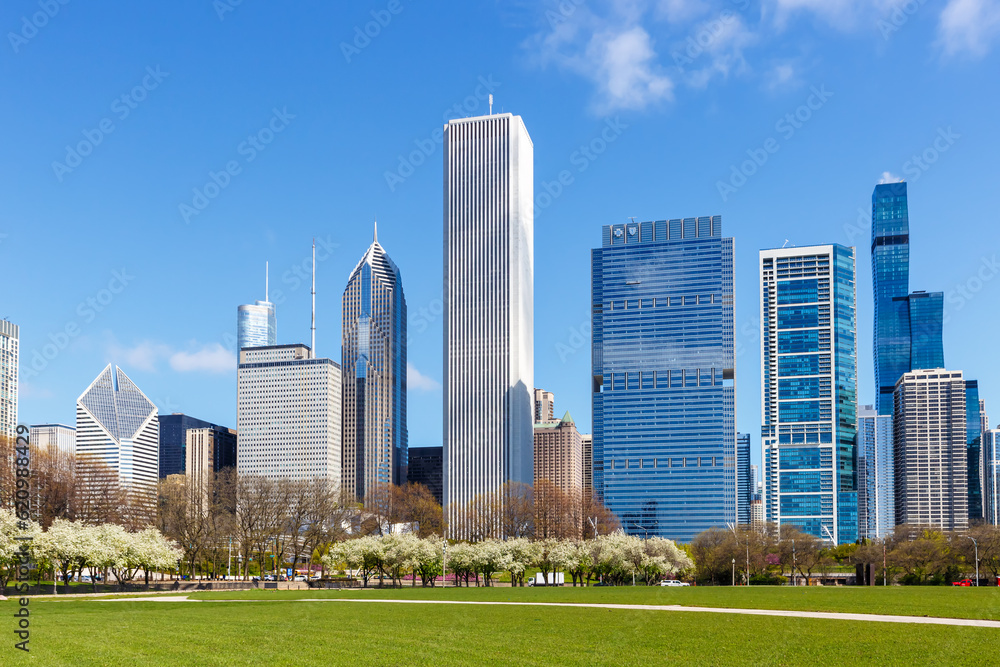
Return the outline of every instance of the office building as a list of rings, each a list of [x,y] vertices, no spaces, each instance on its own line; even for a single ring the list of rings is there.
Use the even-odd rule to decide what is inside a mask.
[[[159,464],[160,478],[164,479],[170,475],[187,473],[186,460],[187,433],[192,429],[209,429],[215,432],[225,451],[220,461],[227,461],[222,467],[235,466],[236,438],[231,429],[180,413],[175,413],[170,415],[160,415],[159,420]]]
[[[442,447],[416,447],[408,449],[408,459],[407,482],[421,484],[428,488],[438,503],[443,505],[443,466]]]
[[[895,528],[895,496],[892,415],[878,415],[874,405],[859,407],[857,434],[857,467],[859,538],[873,539],[887,537]]]
[[[407,385],[407,310],[400,272],[379,243],[376,228],[373,242],[352,272],[342,298],[342,394],[344,421],[343,431],[342,488],[350,497],[363,499],[368,490],[380,484],[403,484],[406,479],[407,434],[406,409]]]
[[[74,427],[61,424],[43,424],[29,426],[29,441],[36,451],[46,451],[51,454],[61,452],[73,455],[75,451],[76,430]]]
[[[854,463],[857,420],[856,275],[854,249],[834,244],[760,251],[761,301],[761,324],[762,436],[765,514],[767,522],[796,526],[809,534],[839,544],[856,541],[858,525]]]
[[[903,373],[916,369],[944,367],[942,334],[943,318],[943,293],[909,292],[909,231],[907,183],[877,184],[872,197],[872,237],[871,244],[874,299],[874,345],[875,375],[878,394],[878,414],[893,415],[893,395],[896,383]]]
[[[974,380],[966,380],[965,384],[966,394],[966,444],[968,484],[968,509],[970,523],[975,523],[983,519],[984,515],[983,498],[983,485],[982,416],[980,410],[980,403],[978,381]]]
[[[191,428],[186,431],[185,464],[186,483],[192,494],[192,499],[199,504],[199,511],[203,514],[208,514],[212,487],[216,474],[226,468],[234,468],[236,464],[237,436],[235,429],[210,428]]]
[[[641,536],[659,536],[686,542],[704,530],[735,522],[737,506],[733,297],[733,240],[723,237],[720,216],[608,225],[602,229],[602,247],[592,250],[593,484],[596,492],[619,518],[626,533]]]
[[[337,363],[329,359],[313,357],[310,347],[300,344],[241,348],[238,373],[237,431],[239,438],[237,453],[237,470],[240,475],[259,475],[273,480],[322,478],[338,488],[341,480],[341,369]]]
[[[591,434],[581,434],[582,462],[582,481],[584,494],[588,496],[593,493],[593,439]]]
[[[755,494],[751,506],[751,526],[758,529],[764,528],[766,524],[765,519],[764,506],[761,494]]]
[[[961,371],[948,371],[941,368],[906,372],[897,383],[894,398],[894,449],[896,523],[932,526],[942,530],[965,530],[969,526],[966,409],[966,385]]]
[[[554,393],[535,388],[534,393],[534,422],[537,423],[554,421]]]
[[[737,523],[750,526],[751,520],[751,505],[753,498],[753,490],[751,486],[751,472],[750,433],[737,433],[736,441],[737,445]]]
[[[86,473],[94,471],[108,474],[142,507],[155,513],[157,493],[158,471],[159,421],[157,408],[120,368],[109,364],[77,400],[75,449],[78,469]]]
[[[985,522],[995,526],[1000,526],[1000,429],[984,430],[983,440],[984,464],[983,468],[984,476],[984,508]]]
[[[0,437],[16,438],[18,408],[19,368],[19,326],[5,320],[0,320]]]
[[[578,498],[583,488],[582,470],[583,466],[581,437],[569,412],[566,412],[561,420],[539,422],[534,425],[534,482],[536,486],[540,480],[547,480],[566,493]]]
[[[533,476],[533,145],[521,118],[508,113],[449,121],[444,131],[444,407],[443,444],[446,521],[455,528],[458,510],[478,495],[498,492],[507,481],[531,483]]]
[[[237,339],[238,349],[250,347],[275,346],[277,342],[275,305],[269,301],[268,277],[266,275],[265,300],[248,305],[238,306]]]

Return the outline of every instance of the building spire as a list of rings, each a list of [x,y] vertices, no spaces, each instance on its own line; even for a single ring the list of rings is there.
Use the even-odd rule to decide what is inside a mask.
[[[269,302],[269,263],[270,262],[266,261],[266,266],[265,289],[265,302]]]
[[[374,223],[374,239],[373,241],[376,245],[378,243],[377,232],[377,218],[376,216]]]
[[[311,350],[312,358],[316,358],[316,351],[315,334],[316,330],[315,323],[315,296],[316,294],[315,290],[316,268],[315,239],[314,237],[312,247],[312,312],[311,335]]]

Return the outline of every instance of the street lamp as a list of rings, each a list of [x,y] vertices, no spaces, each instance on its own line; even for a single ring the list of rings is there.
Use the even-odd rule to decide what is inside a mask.
[[[732,561],[732,586],[736,587],[735,586],[735,558],[733,558]]]
[[[446,572],[447,562],[447,540],[442,540],[443,558],[442,583],[442,587],[446,586],[447,576]]]
[[[979,560],[978,555],[978,544],[975,538],[968,536],[963,536],[973,541],[975,549],[976,569],[976,586],[979,587],[979,568],[978,564]]]
[[[795,572],[797,562],[796,557],[795,544],[793,539],[792,541],[792,547],[793,563],[792,576],[793,586],[797,586],[797,580]]]

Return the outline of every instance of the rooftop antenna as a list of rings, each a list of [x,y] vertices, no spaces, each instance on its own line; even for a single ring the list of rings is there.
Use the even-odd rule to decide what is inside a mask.
[[[494,101],[493,94],[489,94],[489,115],[492,115],[492,109]]]
[[[790,242],[789,239],[785,239],[784,243],[782,247],[783,248],[785,248],[789,243]]]
[[[266,267],[265,290],[265,302],[269,302],[269,263],[270,262],[266,261]]]
[[[315,333],[316,329],[315,324],[315,297],[316,293],[315,288],[316,266],[315,255],[315,239],[314,237],[312,247],[312,314],[311,337],[311,342],[312,358],[316,358],[316,352]]]
[[[378,244],[377,235],[377,215],[374,220],[374,243]]]

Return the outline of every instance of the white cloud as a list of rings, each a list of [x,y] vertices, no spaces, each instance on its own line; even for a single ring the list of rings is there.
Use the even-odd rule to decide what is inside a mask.
[[[896,183],[902,181],[903,179],[896,175],[888,171],[882,173],[878,184],[883,184]]]
[[[424,375],[411,363],[407,361],[407,380],[408,390],[425,391],[435,391],[441,388],[440,383],[428,376]]]
[[[765,83],[767,88],[772,91],[795,85],[799,82],[795,66],[790,63],[778,63],[771,68],[765,76]]]
[[[732,72],[742,72],[748,69],[744,54],[745,49],[757,42],[757,35],[748,29],[740,16],[734,14],[721,18],[713,19],[700,24],[688,40],[688,48],[686,52],[694,69],[686,74],[687,84],[703,89],[717,75],[724,79]],[[689,57],[692,52],[690,46],[692,37],[702,51],[693,50],[694,58]],[[705,63],[698,67],[702,59]]]
[[[166,345],[149,341],[143,341],[131,347],[122,346],[112,335],[108,348],[108,354],[112,362],[127,369],[136,369],[149,372],[155,372],[159,361],[171,355],[171,348]]]
[[[993,41],[1000,35],[1000,0],[949,0],[941,14],[938,30],[939,36],[939,44],[947,56],[953,56],[964,52],[974,57],[982,57],[989,51]]]
[[[19,396],[20,399],[28,398],[37,399],[48,399],[54,397],[54,393],[50,389],[43,387],[38,387],[31,383],[23,381],[21,381],[18,386]]]
[[[170,365],[177,372],[192,372],[227,373],[235,369],[237,365],[237,360],[234,353],[226,349],[220,343],[212,343],[193,351],[180,351],[170,355]]]

